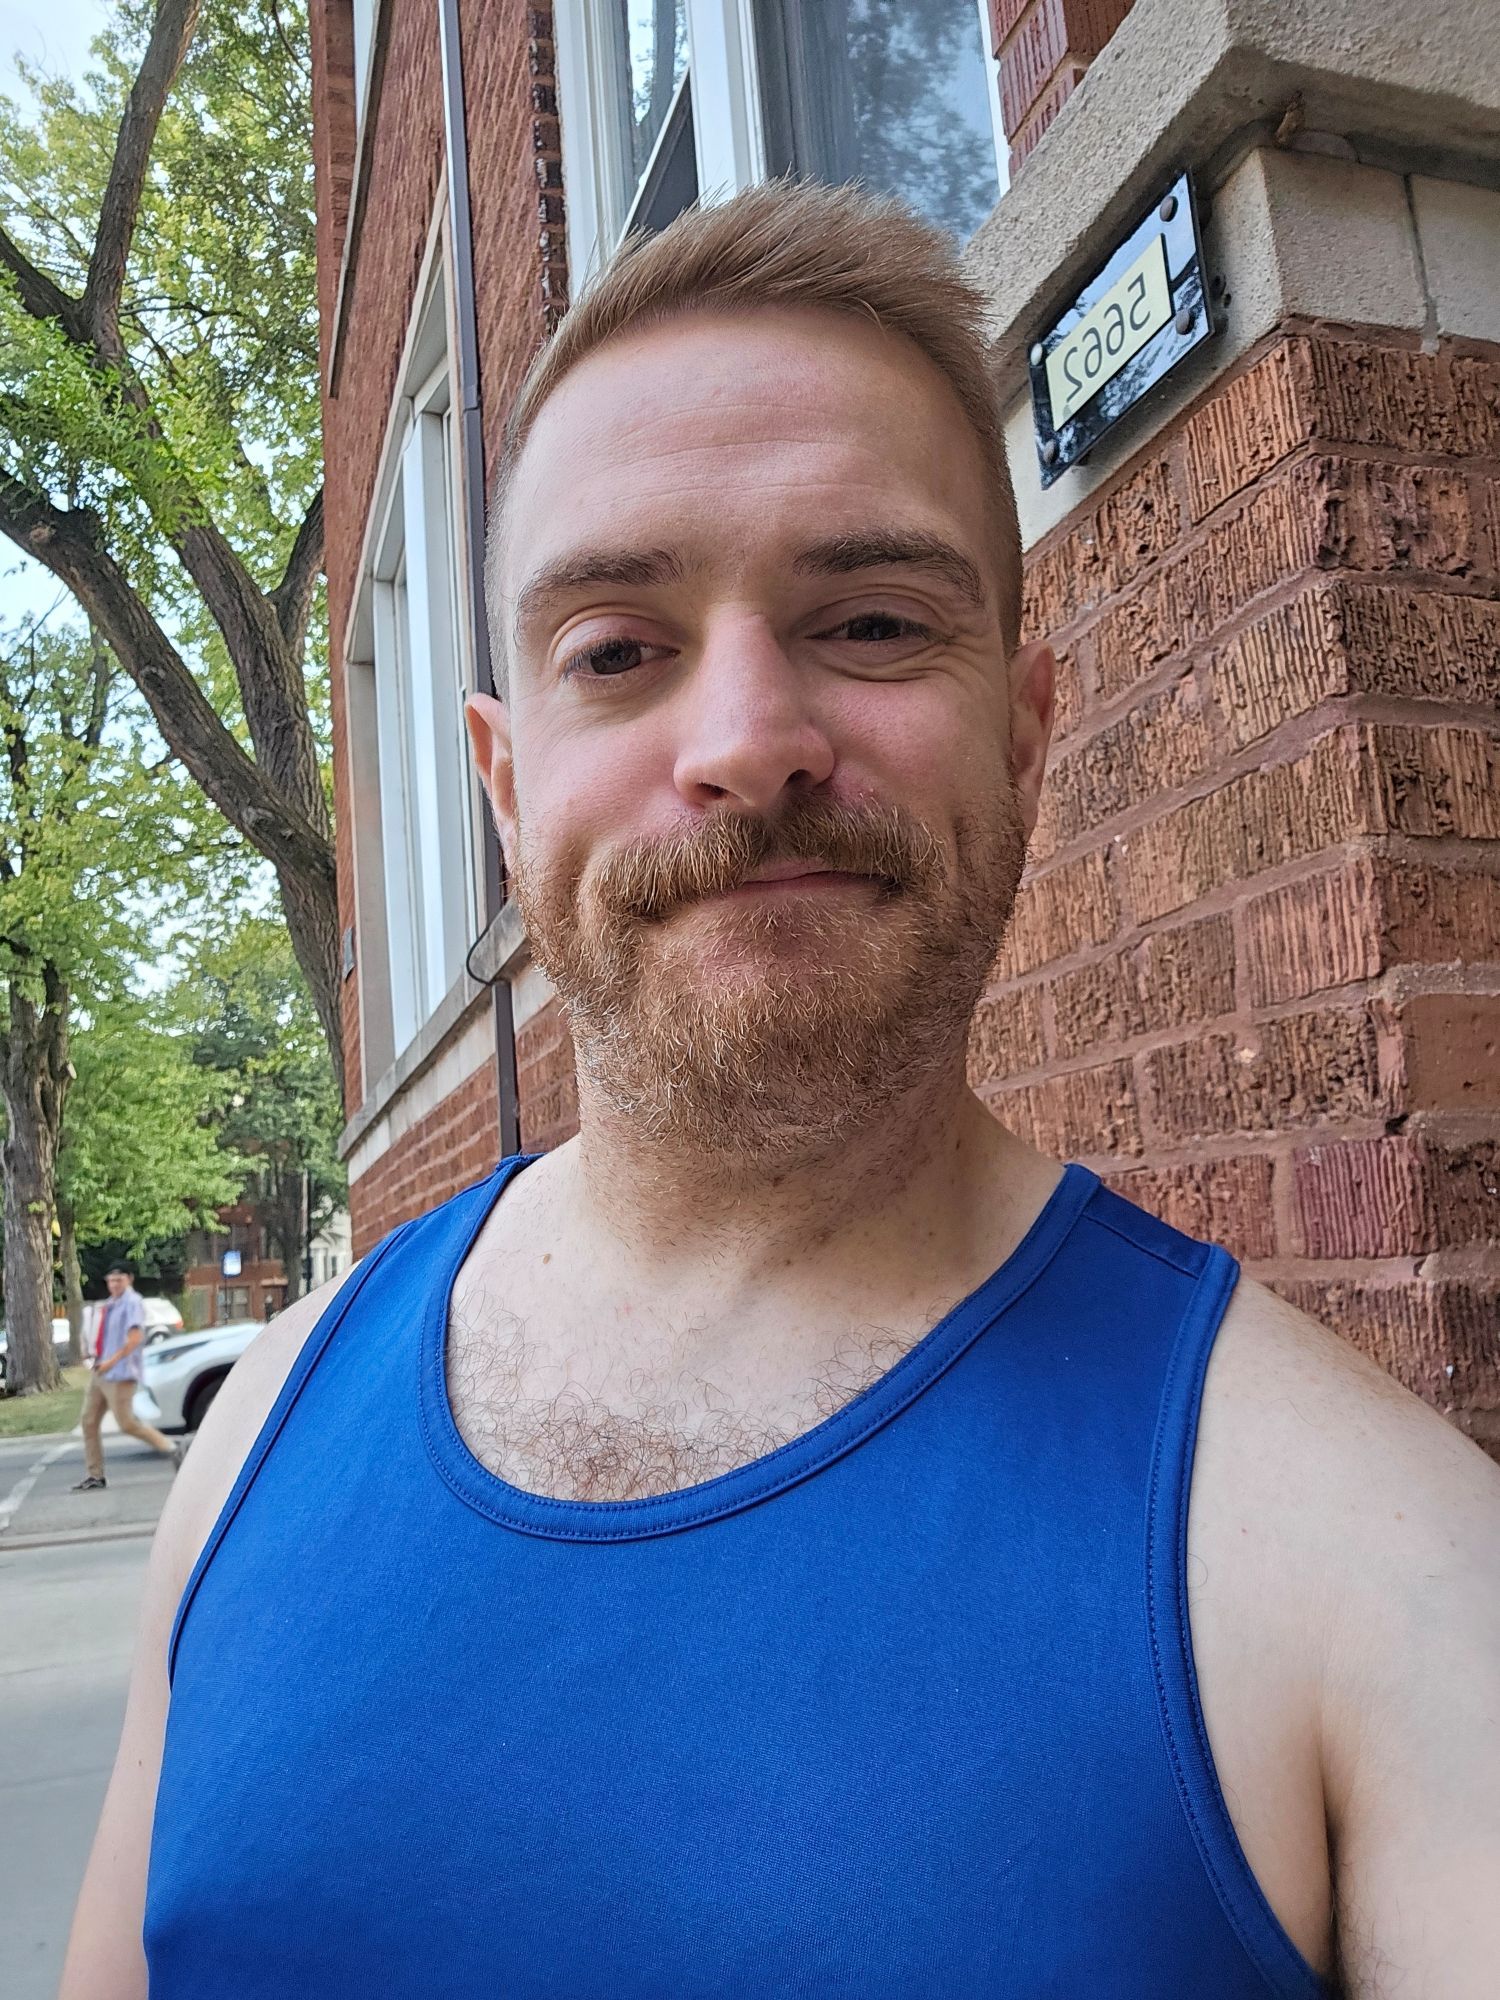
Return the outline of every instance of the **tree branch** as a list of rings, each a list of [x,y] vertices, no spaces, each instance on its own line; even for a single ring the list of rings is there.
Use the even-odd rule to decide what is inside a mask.
[[[323,568],[325,548],[324,492],[321,486],[309,507],[295,538],[282,578],[270,594],[283,637],[290,651],[300,660],[305,638],[307,623],[317,579]]]
[[[56,321],[75,345],[90,347],[90,342],[82,304],[67,293],[33,263],[24,251],[5,230],[0,229],[0,261],[14,274],[22,306],[35,319]]]
[[[220,719],[166,635],[100,542],[91,515],[59,509],[12,478],[0,476],[0,530],[64,582],[97,626],[115,656],[145,698],[166,742],[225,817],[276,867],[310,882],[333,881],[332,842],[245,752]]]
[[[83,316],[96,350],[105,358],[118,361],[123,354],[118,325],[120,296],[154,138],[166,100],[191,41],[199,10],[199,0],[160,0],[146,53],[127,101],[106,186],[83,301]]]

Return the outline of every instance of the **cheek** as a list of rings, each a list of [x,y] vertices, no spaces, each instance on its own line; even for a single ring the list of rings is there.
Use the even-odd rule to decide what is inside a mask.
[[[1002,704],[978,699],[966,688],[939,676],[909,682],[855,684],[840,693],[837,714],[829,718],[847,775],[870,785],[879,795],[928,819],[948,816],[946,810],[1008,778],[1008,740]]]
[[[649,729],[620,726],[573,730],[554,728],[517,733],[514,784],[526,865],[550,870],[565,865],[575,874],[599,851],[617,847],[646,833],[662,815],[652,809],[663,787],[661,750]]]

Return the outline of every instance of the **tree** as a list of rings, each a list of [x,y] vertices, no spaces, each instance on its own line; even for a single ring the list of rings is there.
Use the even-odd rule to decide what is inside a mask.
[[[283,928],[269,918],[242,919],[225,937],[200,947],[180,988],[181,1004],[191,1022],[196,1062],[216,1079],[220,1102],[219,1137],[244,1163],[246,1198],[254,1202],[287,1275],[289,1300],[300,1295],[307,1244],[347,1200],[347,1177],[336,1151],[342,1122],[340,1104],[322,1045],[318,1023]]]
[[[81,1328],[82,1284],[79,1244],[108,1243],[137,1258],[151,1243],[178,1236],[238,1197],[245,1178],[245,1163],[220,1144],[219,1120],[223,1109],[221,1080],[196,1061],[189,1036],[152,1018],[162,1010],[132,994],[105,1001],[71,1038],[76,1077],[67,1097],[57,1169],[57,1214],[64,1294],[75,1349]]]
[[[4,1206],[4,1294],[11,1388],[22,1393],[55,1384],[56,1367],[50,1334],[57,1160],[65,1109],[76,1072],[69,1047],[77,1003],[116,992],[153,928],[159,944],[174,900],[188,893],[201,873],[207,845],[184,786],[140,724],[114,702],[116,674],[98,637],[33,630],[0,638],[0,1088],[7,1119],[0,1159]],[[141,897],[148,880],[153,892],[149,911]]]
[[[226,819],[274,868],[287,925],[339,1078],[338,928],[317,606],[323,549],[310,118],[304,6],[288,0],[246,8],[187,0],[124,0],[82,88],[26,74],[40,109],[33,123],[0,106],[0,530],[54,573],[84,608],[147,703],[165,742]]]

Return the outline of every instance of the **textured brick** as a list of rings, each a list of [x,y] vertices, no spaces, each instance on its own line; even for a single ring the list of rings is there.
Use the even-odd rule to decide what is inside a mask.
[[[1102,699],[1113,698],[1166,660],[1212,637],[1226,620],[1271,586],[1310,570],[1380,572],[1409,568],[1461,578],[1488,571],[1492,561],[1471,514],[1468,481],[1462,471],[1317,456],[1295,463],[1213,522],[1140,587],[1101,617],[1093,631],[1097,681]]]
[[[1053,1158],[1139,1155],[1143,1145],[1133,1080],[1128,1063],[1118,1061],[1055,1075],[1040,1082],[1000,1092],[989,1100],[991,1110],[1008,1126]]]
[[[1040,1067],[1046,1059],[1039,986],[1032,985],[984,995],[976,1008],[969,1039],[967,1060],[968,1078],[972,1088]]]
[[[1118,481],[1101,497],[1091,500],[1088,513],[1078,527],[1027,555],[1023,585],[1023,629],[1032,637],[1052,636],[1123,588],[1142,568],[1171,549],[1180,531],[1180,509],[1168,458],[1157,456]]]
[[[1173,1140],[1300,1128],[1334,1119],[1368,1116],[1384,1108],[1379,1036],[1369,1011],[1327,1009],[1290,1016],[1237,1033],[1217,1032],[1149,1052],[1141,1060],[1149,1094],[1150,1114],[1157,1129]]]
[[[518,1096],[522,1146],[526,1151],[548,1150],[570,1138],[579,1129],[575,1058],[561,1002],[554,997],[517,1031],[516,1046]]]
[[[366,1172],[350,1183],[349,1200],[354,1255],[361,1258],[389,1229],[431,1208],[489,1172],[499,1155],[495,1065],[486,1062],[429,1112],[406,1127]]]
[[[1301,759],[1246,774],[1168,813],[1118,843],[1125,894],[1138,920],[1147,921],[1193,902],[1214,887],[1248,879],[1262,870],[1372,829],[1372,810],[1362,781],[1363,761],[1356,731],[1338,731],[1320,740]]]
[[[1211,397],[1184,428],[1191,512],[1197,519],[1261,477],[1298,446],[1311,440],[1460,457],[1494,453],[1500,440],[1500,420],[1490,364],[1444,351],[1435,355],[1378,346],[1364,340],[1294,337],[1279,342],[1247,371]]]
[[[1244,1261],[1269,1259],[1276,1249],[1273,1213],[1273,1163],[1266,1155],[1240,1155],[1161,1166],[1145,1166],[1106,1176],[1112,1189],[1192,1237],[1220,1244]]]
[[[1019,170],[1084,77],[1086,65],[1067,59],[1060,65],[1047,89],[1032,109],[1025,122],[1016,133],[1007,135],[1011,140],[1009,164],[1012,177]]]
[[[1023,885],[997,963],[997,976],[1008,979],[1087,947],[1105,942],[1117,927],[1117,914],[1102,852],[1097,851],[1028,878]]]
[[[1056,1055],[1065,1059],[1107,1049],[1152,1030],[1211,1020],[1231,1011],[1234,1001],[1234,954],[1232,930],[1228,917],[1218,917],[1152,934],[1131,950],[1117,953],[1051,980]]]
[[[1367,854],[1348,859],[1332,872],[1289,884],[1248,901],[1242,917],[1243,961],[1247,998],[1257,1007],[1376,977],[1394,965],[1471,963],[1500,958],[1500,879],[1404,865]]]
[[[1143,700],[1129,714],[1099,730],[1055,760],[1048,769],[1032,851],[1038,860],[1132,807],[1175,790],[1210,769],[1216,748],[1212,714],[1195,682],[1184,680],[1158,695]]]
[[[1425,1135],[1407,1133],[1299,1148],[1294,1157],[1294,1189],[1303,1254],[1318,1259],[1388,1258],[1426,1254],[1439,1249],[1500,1240],[1500,1141],[1492,1138],[1463,1144],[1442,1144]]]
[[[1276,1279],[1275,1289],[1292,1303],[1335,1330],[1439,1410],[1494,1409],[1500,1401],[1496,1328],[1500,1323],[1500,1285],[1494,1278],[1384,1281],[1372,1274],[1369,1279]]]
[[[1374,783],[1373,810],[1378,828],[1417,836],[1457,836],[1478,839],[1500,838],[1500,736],[1472,729],[1375,725],[1363,733],[1367,766]]]
[[[1243,747],[1327,699],[1358,693],[1397,695],[1484,707],[1500,705],[1500,603],[1470,595],[1322,581],[1238,634],[1213,660],[1212,675],[1233,740]]]

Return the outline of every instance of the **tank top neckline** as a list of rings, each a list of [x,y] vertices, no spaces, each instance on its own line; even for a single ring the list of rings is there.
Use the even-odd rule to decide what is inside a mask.
[[[1068,1165],[1020,1243],[995,1271],[954,1307],[873,1383],[816,1425],[768,1452],[719,1476],[663,1494],[624,1501],[585,1501],[550,1497],[512,1484],[483,1465],[462,1438],[453,1414],[446,1381],[446,1336],[456,1276],[509,1181],[541,1155],[518,1154],[502,1160],[489,1180],[477,1186],[467,1224],[454,1231],[431,1288],[421,1330],[418,1399],[420,1425],[428,1456],[456,1497],[498,1526],[558,1541],[629,1542],[704,1526],[758,1504],[815,1475],[874,1435],[913,1402],[1027,1291],[1061,1249],[1100,1183],[1096,1174],[1075,1162]]]

